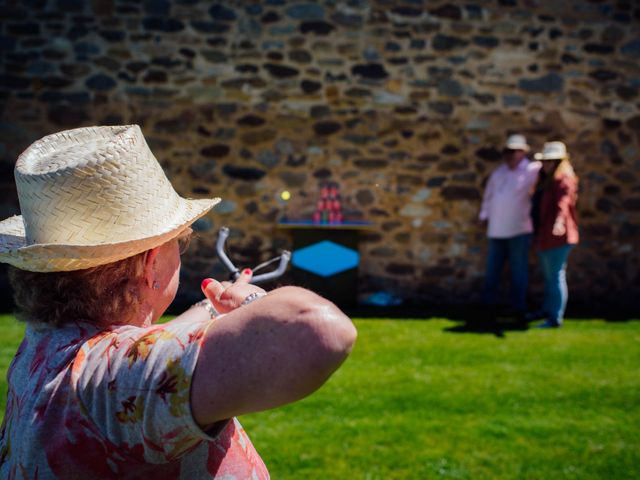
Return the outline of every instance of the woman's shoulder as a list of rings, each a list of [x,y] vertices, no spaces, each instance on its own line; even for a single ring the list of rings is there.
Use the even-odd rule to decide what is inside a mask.
[[[96,334],[100,329],[90,324],[85,324],[81,322],[74,322],[58,326],[44,323],[34,322],[27,322],[25,333],[25,339],[32,344],[38,344],[47,345],[47,348],[52,348],[56,350],[61,350],[62,345],[68,348],[72,348],[77,345],[80,345],[89,338]]]
[[[208,321],[176,322],[171,321],[164,323],[146,326],[126,325],[114,325],[96,332],[92,335],[85,338],[82,346],[87,354],[100,355],[106,352],[120,352],[125,356],[138,349],[149,351],[153,349],[157,353],[166,352],[170,353],[176,349],[184,352],[190,344],[199,344],[210,322]]]

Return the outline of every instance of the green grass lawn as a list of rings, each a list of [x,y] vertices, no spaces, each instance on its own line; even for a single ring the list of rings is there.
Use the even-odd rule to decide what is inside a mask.
[[[454,322],[436,319],[428,321],[356,320],[360,338],[352,355],[324,388],[304,401],[273,411],[242,417],[242,422],[275,479],[425,479],[434,478],[485,479],[640,479],[640,321],[609,323],[601,321],[570,321],[558,331],[531,330],[507,333],[503,339],[489,334],[452,333],[444,330]],[[0,369],[3,377],[23,329],[8,316],[1,319]],[[4,412],[6,385],[2,382],[0,406]]]

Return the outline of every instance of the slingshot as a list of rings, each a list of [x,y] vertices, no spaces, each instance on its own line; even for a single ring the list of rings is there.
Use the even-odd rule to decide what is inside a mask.
[[[280,255],[260,264],[252,269],[254,273],[272,264],[279,261],[277,268],[269,272],[255,275],[251,278],[250,283],[254,284],[263,283],[278,278],[284,274],[292,254],[288,251],[284,249]],[[219,231],[216,246],[216,253],[221,262],[229,272],[230,281],[235,281],[240,275],[240,271],[233,263],[226,254],[224,249],[226,241],[230,233],[229,228],[223,226]]]

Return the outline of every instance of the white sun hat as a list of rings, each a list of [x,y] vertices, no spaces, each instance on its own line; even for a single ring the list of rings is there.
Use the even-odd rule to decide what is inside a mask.
[[[534,155],[535,160],[561,160],[569,157],[568,155],[566,147],[564,143],[559,141],[554,141],[545,143],[543,147],[543,151]]]
[[[187,227],[210,210],[221,199],[184,199],[176,193],[147,144],[138,125],[77,128],[46,136],[34,143],[19,156],[15,168],[15,180],[22,214],[0,222],[0,262],[7,263],[24,270],[46,272],[80,270],[121,260],[160,245],[176,237]]]
[[[513,134],[508,137],[505,146],[506,149],[513,150],[522,150],[526,152],[530,151],[530,147],[527,143],[526,139],[523,135],[519,134]]]

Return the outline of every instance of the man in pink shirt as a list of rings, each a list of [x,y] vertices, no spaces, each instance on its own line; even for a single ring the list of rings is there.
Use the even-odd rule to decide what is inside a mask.
[[[516,315],[522,318],[526,310],[526,294],[528,283],[528,254],[533,228],[530,215],[531,205],[531,194],[541,166],[540,162],[531,162],[526,155],[530,149],[523,135],[511,135],[507,140],[504,150],[504,163],[494,170],[489,178],[484,194],[479,218],[483,223],[488,222],[487,233],[489,244],[483,299],[483,303],[490,308],[495,308],[497,301],[497,293],[504,264],[508,259],[511,275],[511,293],[510,304]]]

